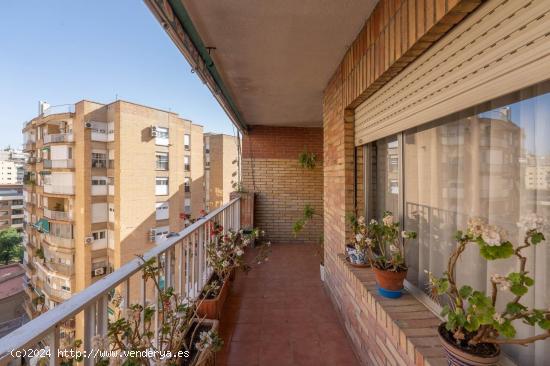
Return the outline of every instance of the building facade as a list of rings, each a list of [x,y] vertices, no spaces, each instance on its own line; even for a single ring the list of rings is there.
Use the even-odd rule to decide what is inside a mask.
[[[234,189],[234,183],[238,181],[239,168],[238,155],[238,147],[239,142],[238,137],[222,134],[205,133],[204,138],[205,194],[205,206],[207,210],[211,210],[220,206],[229,201],[229,195]]]
[[[24,207],[24,194],[22,185],[10,185],[0,185],[0,230],[11,228],[16,228],[19,232],[23,231]]]
[[[21,305],[25,299],[24,284],[25,271],[22,265],[18,263],[4,265],[0,265],[0,309],[3,309],[0,313],[0,338],[21,326],[27,319],[25,312]]]
[[[184,228],[188,216],[195,218],[204,207],[203,176],[203,128],[173,113],[124,101],[117,101],[106,105],[84,100],[77,103],[66,112],[50,113],[45,112],[25,125],[23,130],[26,150],[29,154],[25,183],[27,235],[27,274],[32,291],[29,301],[40,298],[27,306],[32,316],[37,314],[36,302],[43,304],[41,311],[55,306],[140,254],[153,247],[156,241]]]
[[[19,185],[23,183],[24,170],[24,166],[26,159],[26,155],[23,151],[10,148],[6,148],[0,152],[0,184],[19,184]]]

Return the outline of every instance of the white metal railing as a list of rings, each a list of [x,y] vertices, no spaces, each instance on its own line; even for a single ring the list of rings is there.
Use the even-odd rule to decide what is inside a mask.
[[[44,184],[43,189],[45,193],[58,194],[74,194],[74,185],[58,185]]]
[[[58,134],[48,134],[44,136],[44,143],[61,142],[72,142],[74,138],[72,133],[62,133]]]
[[[44,116],[48,116],[53,114],[74,113],[75,111],[75,106],[72,104],[64,104],[66,105],[62,105],[50,106],[42,112],[43,117]]]
[[[64,159],[52,160],[46,159],[44,160],[43,161],[43,167],[46,168],[74,168],[74,160],[72,159]]]
[[[145,305],[155,297],[148,297],[148,287],[146,281],[140,276],[132,277],[143,269],[143,262],[136,258],[115,271],[94,283],[79,293],[74,294],[71,298],[0,339],[0,366],[12,360],[11,351],[36,347],[39,342],[47,342],[52,352],[49,365],[59,365],[58,351],[60,344],[61,325],[79,314],[83,314],[83,349],[90,350],[92,346],[92,338],[97,335],[105,337],[107,332],[109,293],[114,290],[123,295],[123,304],[127,307],[131,304],[130,294],[140,293],[138,303]],[[240,226],[240,199],[236,198],[200,219],[174,236],[161,241],[151,250],[144,254],[145,261],[155,257],[158,263],[164,263],[162,273],[167,287],[172,287],[183,296],[195,298],[202,290],[212,272],[206,262],[206,246],[211,234],[211,221],[223,225],[225,232],[229,229],[239,230]],[[154,322],[155,335],[160,329],[158,315]],[[85,364],[94,365],[93,358],[85,358]],[[131,289],[137,284],[138,289]],[[134,280],[130,281],[131,276]]]
[[[51,210],[47,208],[44,207],[43,210],[44,216],[51,219],[56,220],[68,221],[72,220],[72,212],[70,211],[65,212],[63,211],[59,211]]]

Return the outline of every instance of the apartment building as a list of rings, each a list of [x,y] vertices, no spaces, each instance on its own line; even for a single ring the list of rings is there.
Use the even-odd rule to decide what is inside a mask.
[[[13,149],[9,147],[0,152],[0,184],[17,184],[21,185],[23,181],[24,171],[24,166],[26,158],[26,154],[22,151]]]
[[[229,201],[230,192],[234,190],[233,183],[237,181],[238,169],[238,147],[239,141],[237,137],[223,134],[204,133],[204,152],[205,206],[207,210],[211,210],[220,206]]]
[[[25,179],[27,249],[28,255],[27,274],[32,292],[28,299],[39,298],[28,305],[31,318],[39,312],[35,305],[39,302],[44,310],[55,306],[140,254],[152,248],[159,239],[184,228],[187,215],[194,217],[204,208],[203,169],[203,128],[170,112],[119,100],[106,104],[83,100],[63,110],[44,110],[24,127],[25,150],[29,152],[29,163]]]
[[[23,194],[23,185],[0,185],[0,230],[11,228],[15,228],[19,231],[23,230],[24,207]]]

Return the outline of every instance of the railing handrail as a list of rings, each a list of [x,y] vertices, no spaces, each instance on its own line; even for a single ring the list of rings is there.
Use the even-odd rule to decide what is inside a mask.
[[[0,340],[0,360],[10,355],[10,351],[23,348],[38,342],[46,336],[59,324],[74,316],[95,302],[99,301],[102,296],[106,296],[110,290],[121,284],[142,269],[144,263],[140,258],[136,258],[91,285],[82,291],[75,294],[69,299],[7,335]],[[180,241],[193,233],[203,225],[213,219],[227,208],[239,201],[240,197],[237,197],[179,232],[179,235],[162,240],[158,245],[144,254],[144,260],[155,258],[170,249]]]

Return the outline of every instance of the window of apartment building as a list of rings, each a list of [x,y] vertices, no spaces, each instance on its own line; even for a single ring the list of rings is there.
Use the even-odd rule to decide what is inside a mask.
[[[384,209],[399,215],[403,230],[417,231],[417,239],[408,241],[406,257],[409,268],[407,279],[409,284],[426,293],[425,301],[433,303],[435,309],[446,300],[434,297],[429,292],[427,271],[438,277],[444,273],[450,253],[456,247],[455,232],[466,229],[468,218],[481,217],[490,224],[503,228],[514,246],[522,242],[524,233],[517,224],[522,218],[534,213],[543,218],[546,223],[550,222],[549,187],[536,184],[534,180],[535,171],[547,169],[550,165],[550,148],[547,142],[550,137],[550,83],[546,82],[499,99],[368,144],[366,148],[367,175],[366,210],[368,218],[381,218]],[[508,259],[488,262],[481,258],[477,250],[465,251],[456,274],[457,280],[487,293],[491,293],[489,277],[495,273],[505,275],[517,269],[515,259]],[[544,279],[550,278],[550,252],[546,245],[531,248],[526,254],[531,267],[529,275],[537,281],[524,298],[527,307],[546,308],[550,307],[550,288]],[[544,351],[550,344],[548,340],[528,347],[503,346],[505,351],[517,364],[534,364],[533,359],[550,364],[550,354]],[[514,323],[522,337],[536,335],[537,328]],[[505,305],[512,295],[504,293],[498,300],[497,306]],[[543,227],[545,237],[550,238],[550,227]],[[545,179],[550,182],[550,177],[545,173]]]
[[[168,152],[156,152],[156,170],[168,170],[169,168],[169,163]]]
[[[103,239],[106,239],[106,230],[102,230],[100,231],[96,231],[92,232],[92,236],[94,240],[95,241]]]
[[[25,212],[21,209],[12,209],[12,215],[23,215],[24,213]]]
[[[70,224],[64,224],[52,222],[50,222],[50,234],[53,236],[65,238],[69,239],[73,239],[73,226]],[[33,222],[35,222],[37,218],[33,218]]]
[[[184,192],[189,193],[191,188],[191,181],[190,177],[185,177],[184,180]]]
[[[92,183],[90,183],[94,186],[103,186],[107,184],[107,179],[102,177],[92,177]]]
[[[169,129],[165,127],[158,127],[157,125],[156,130],[156,134],[155,141],[156,145],[160,145],[165,146],[169,145]]]
[[[103,152],[92,152],[92,168],[107,168],[107,153]]]
[[[184,158],[184,170],[186,171],[190,171],[190,157],[189,155],[185,155]]]
[[[190,138],[191,138],[190,134],[184,134],[184,149],[186,150],[190,150],[190,142],[191,144]]]
[[[185,213],[190,213],[191,211],[191,202],[190,198],[185,198],[184,201],[184,209]]]
[[[205,167],[210,167],[210,157],[211,156],[207,155],[205,157]]]
[[[157,202],[156,205],[156,220],[165,220],[169,218],[169,202],[165,201],[167,202]]]
[[[155,194],[158,195],[168,195],[168,177],[157,177],[156,179],[156,183]]]
[[[24,204],[23,201],[24,200],[13,200],[12,203],[12,205],[22,205]]]

